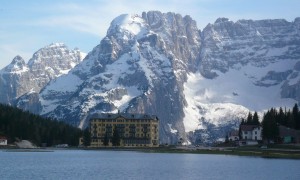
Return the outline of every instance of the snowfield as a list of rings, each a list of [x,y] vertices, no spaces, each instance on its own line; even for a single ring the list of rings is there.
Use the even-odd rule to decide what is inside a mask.
[[[200,120],[203,119],[210,122],[215,125],[218,125],[224,123],[224,119],[231,120],[244,117],[250,112],[256,111],[262,113],[272,107],[292,107],[297,102],[293,99],[285,99],[280,97],[281,87],[284,82],[282,82],[277,85],[267,87],[254,85],[255,83],[264,77],[270,71],[274,71],[283,72],[289,69],[295,65],[296,61],[290,60],[288,61],[282,61],[270,64],[265,67],[256,67],[250,64],[233,69],[230,69],[228,72],[224,73],[217,71],[218,77],[211,79],[204,78],[200,73],[189,73],[187,82],[184,85],[184,93],[187,103],[187,105],[184,110],[185,114],[184,120],[185,130],[187,132],[207,128],[202,125]]]

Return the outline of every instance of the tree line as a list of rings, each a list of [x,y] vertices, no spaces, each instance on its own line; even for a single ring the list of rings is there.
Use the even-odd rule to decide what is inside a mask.
[[[263,134],[263,138],[269,140],[275,140],[278,138],[279,134],[279,127],[277,126],[281,125],[293,129],[300,130],[300,115],[299,108],[297,104],[296,103],[292,109],[293,110],[284,110],[280,107],[278,111],[274,108],[272,108],[265,113],[262,122]]]
[[[257,112],[256,112],[252,115],[251,111],[250,113],[249,111],[247,118],[248,119],[242,119],[241,124],[242,125],[260,125],[259,118]]]
[[[19,139],[29,140],[36,144],[36,145],[40,146],[44,143],[48,146],[52,146],[58,144],[68,144],[72,146],[77,146],[79,143],[79,138],[83,135],[83,131],[78,128],[72,126],[61,121],[54,120],[49,118],[45,118],[38,115],[33,114],[26,111],[26,112],[17,108],[6,105],[0,104],[0,135],[8,137],[8,143],[12,143]]]
[[[280,125],[291,128],[292,129],[300,130],[300,113],[299,108],[297,104],[295,104],[291,111],[289,108],[288,110],[281,107],[280,106],[279,110],[272,108],[265,113],[261,122],[259,122],[259,118],[257,113],[256,111],[253,115],[250,111],[246,119],[242,119],[241,124],[242,125],[261,125],[263,130],[262,129],[262,133],[263,139],[268,140],[274,140],[278,139],[279,135],[279,125]],[[241,128],[239,128],[239,134],[241,134]]]

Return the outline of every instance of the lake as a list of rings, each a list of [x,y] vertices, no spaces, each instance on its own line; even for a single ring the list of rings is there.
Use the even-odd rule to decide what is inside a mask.
[[[257,157],[247,157],[223,155],[187,154],[147,153],[131,151],[113,151],[71,150],[54,150],[54,152],[6,152],[0,150],[0,179],[68,179],[84,179],[88,180],[93,179],[155,179],[170,179],[174,180],[197,179],[257,179],[300,179],[300,160],[278,159],[269,159]]]

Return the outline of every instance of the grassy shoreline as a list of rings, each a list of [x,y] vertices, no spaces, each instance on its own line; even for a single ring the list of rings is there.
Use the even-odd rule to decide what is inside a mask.
[[[204,149],[190,150],[181,150],[173,149],[171,150],[161,150],[153,151],[151,152],[164,153],[178,153],[197,154],[206,154],[225,155],[245,156],[261,157],[266,158],[275,158],[294,159],[300,159],[300,152],[294,153],[295,152],[280,151],[266,150],[262,151],[256,150],[258,151],[248,150],[228,150],[230,149],[222,150],[208,150]]]
[[[296,147],[297,148],[285,148],[287,147],[276,148],[262,149],[258,147],[220,147],[204,148],[200,148],[176,147],[172,146],[170,147],[144,148],[112,147],[90,148],[77,148],[73,147],[67,148],[40,148],[45,150],[45,152],[50,152],[56,150],[95,150],[102,151],[100,150],[117,151],[133,151],[147,153],[169,153],[190,154],[205,154],[226,155],[243,156],[247,156],[267,158],[293,159],[300,159],[300,148]],[[18,148],[6,148],[2,146],[1,150],[10,150],[10,152],[14,152],[13,149],[17,150],[18,153]],[[22,152],[21,148],[19,151]],[[34,152],[36,151],[31,151]]]
[[[297,149],[289,149],[285,148],[277,149],[273,148],[269,149],[262,149],[258,147],[216,147],[201,149],[203,148],[179,148],[172,146],[174,147],[167,147],[147,148],[143,148],[113,147],[90,148],[81,148],[84,150],[97,150],[102,151],[100,150],[119,151],[133,151],[147,153],[167,153],[190,154],[208,154],[223,155],[246,156],[259,157],[266,158],[270,158],[293,159],[300,159],[300,149],[296,148]]]
[[[183,148],[169,147],[147,148],[128,148],[119,147],[115,148],[96,148],[93,150],[120,150],[135,151],[149,153],[173,153],[194,154],[207,154],[226,155],[247,156],[259,157],[268,158],[273,158],[294,159],[300,159],[300,149],[298,148],[292,148],[294,149],[284,147],[282,148],[278,148],[262,149],[258,147],[216,147],[201,149],[203,148]]]
[[[181,152],[179,153],[184,153],[203,154],[218,154],[227,155],[246,156],[260,157],[267,158],[275,158],[294,159],[300,159],[300,151],[291,151],[287,149],[278,150],[276,149],[265,149],[255,148],[257,149],[251,148],[249,149],[245,148],[216,148],[212,149],[198,149],[190,151],[188,150],[184,150]]]

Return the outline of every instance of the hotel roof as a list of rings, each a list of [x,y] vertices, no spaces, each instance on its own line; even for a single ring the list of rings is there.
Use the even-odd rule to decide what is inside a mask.
[[[90,119],[115,119],[121,117],[122,117],[126,119],[137,119],[146,120],[153,119],[158,120],[158,117],[156,115],[140,114],[123,113],[115,113],[117,114],[109,113],[99,113],[91,115]]]

